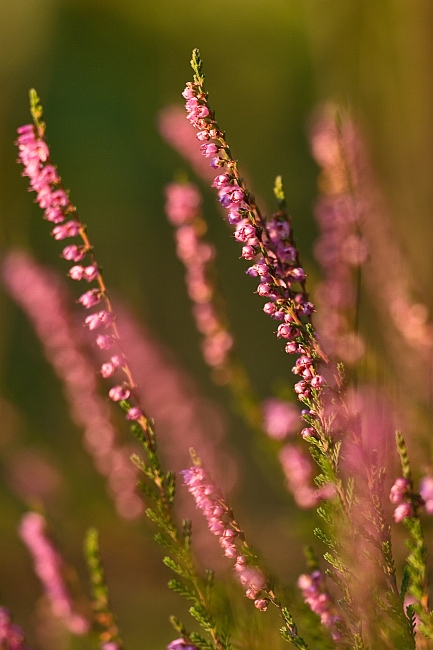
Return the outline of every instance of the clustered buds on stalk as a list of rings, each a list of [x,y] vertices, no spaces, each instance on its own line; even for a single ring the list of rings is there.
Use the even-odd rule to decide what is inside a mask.
[[[235,559],[235,571],[246,592],[246,596],[254,601],[255,607],[261,611],[266,611],[269,601],[262,592],[266,585],[266,579],[261,570],[250,563],[246,553],[247,547],[243,533],[233,516],[232,511],[219,490],[202,467],[195,466],[181,472],[189,492],[193,495],[197,506],[203,513],[207,521],[209,530],[215,535],[219,537],[219,542],[228,558]]]
[[[63,249],[62,256],[66,260],[75,262],[82,261],[87,255],[91,263],[87,265],[76,264],[70,268],[68,275],[72,279],[78,281],[84,280],[89,283],[97,282],[98,286],[83,293],[77,301],[88,310],[101,303],[105,306],[86,317],[84,323],[90,331],[107,331],[96,335],[95,343],[102,350],[114,350],[115,354],[101,367],[101,374],[105,377],[111,377],[116,370],[123,375],[124,380],[109,391],[109,397],[114,401],[123,401],[132,396],[137,404],[128,408],[126,419],[138,421],[146,431],[146,419],[139,405],[134,383],[125,358],[120,348],[120,342],[114,315],[102,276],[85,229],[61,182],[56,167],[51,164],[49,148],[44,138],[45,125],[35,117],[36,126],[29,124],[19,128],[17,143],[19,151],[19,160],[24,166],[23,175],[30,179],[30,191],[37,192],[36,201],[44,211],[44,218],[56,225],[52,231],[52,236],[57,240],[80,237],[82,244],[69,244]],[[34,115],[38,100],[34,92],[32,98]],[[66,222],[68,216],[73,217]]]
[[[179,258],[185,266],[186,270],[185,278],[189,296],[194,304],[193,312],[198,330],[205,336],[202,342],[202,351],[205,362],[213,368],[222,368],[226,363],[233,345],[233,338],[228,330],[223,316],[215,303],[215,291],[211,276],[210,265],[215,255],[215,250],[213,246],[202,239],[207,227],[200,215],[201,196],[193,183],[171,183],[166,188],[166,194],[167,200],[165,208],[169,220],[176,228],[176,250]]]
[[[329,595],[326,591],[323,576],[320,571],[316,570],[309,574],[302,574],[298,579],[298,586],[306,603],[310,606],[311,610],[320,616],[321,622],[330,632],[333,640],[338,642],[343,638],[338,626],[342,622],[340,617],[335,613],[332,602]]]
[[[419,507],[424,505],[424,500],[422,496],[414,492],[412,487],[412,483],[408,478],[398,477],[395,481],[391,488],[389,497],[392,504],[396,505],[393,516],[396,523],[399,523],[405,519],[415,516],[416,512]]]
[[[47,536],[45,518],[37,512],[28,512],[22,517],[20,528],[20,535],[33,556],[35,571],[44,586],[45,592],[49,599],[54,614],[61,618],[69,631],[79,635],[86,634],[89,630],[89,623],[86,618],[74,611],[74,606],[66,586],[62,573],[64,566],[62,558]]]

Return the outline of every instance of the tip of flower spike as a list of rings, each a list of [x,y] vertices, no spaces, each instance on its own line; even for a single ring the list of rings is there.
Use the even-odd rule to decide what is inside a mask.
[[[277,206],[279,210],[284,210],[286,205],[285,196],[283,185],[282,176],[277,176],[275,180],[274,187],[273,191],[276,199]]]
[[[41,104],[40,99],[35,89],[31,88],[29,91],[30,111],[35,124],[39,131],[39,134],[42,135],[45,130],[45,124],[42,120],[43,113],[43,109]]]
[[[195,79],[194,79],[196,83],[203,83],[204,79],[204,75],[202,73],[202,68],[203,64],[201,58],[199,49],[195,48],[192,53],[192,58],[190,62],[192,68],[195,74]]]

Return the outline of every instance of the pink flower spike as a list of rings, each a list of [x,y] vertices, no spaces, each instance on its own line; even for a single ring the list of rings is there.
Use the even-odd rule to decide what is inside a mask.
[[[132,407],[128,412],[126,416],[127,421],[128,420],[139,420],[142,416],[143,414],[141,410],[137,407]]]
[[[98,289],[92,289],[81,295],[77,302],[81,303],[86,309],[88,309],[99,303],[102,299],[102,295]]]
[[[105,335],[102,334],[97,336],[96,341],[96,345],[102,350],[107,350],[111,349],[114,345],[115,344],[115,340],[113,336]]]
[[[128,399],[130,395],[130,390],[124,386],[120,385],[119,385],[110,389],[109,394],[110,399],[111,399],[115,402],[116,402]]]

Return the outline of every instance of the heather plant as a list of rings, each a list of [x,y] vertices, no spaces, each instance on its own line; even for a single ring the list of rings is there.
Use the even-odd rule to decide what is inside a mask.
[[[163,467],[171,455],[159,452],[158,403],[172,400],[176,406],[168,418],[174,428],[186,397],[179,380],[167,381],[168,395],[151,402],[140,384],[140,363],[147,375],[153,366],[153,383],[174,375],[155,354],[148,338],[138,342],[135,328],[110,297],[90,236],[51,158],[40,99],[34,90],[29,93],[33,123],[18,128],[19,161],[57,242],[71,239],[60,255],[70,263],[69,279],[90,285],[76,300],[85,311],[85,336],[81,341],[64,307],[64,297],[57,281],[22,254],[9,254],[2,267],[6,285],[33,320],[51,363],[64,383],[73,416],[85,431],[85,440],[99,470],[107,476],[119,513],[128,519],[140,516],[143,506],[132,486],[136,480],[157,543],[166,551],[162,561],[174,574],[167,586],[187,601],[193,622],[170,618],[177,636],[166,648],[176,650],[282,647],[286,642],[301,650],[397,648],[411,650],[433,647],[433,617],[429,607],[427,553],[421,516],[432,511],[432,478],[426,475],[417,490],[403,433],[396,433],[396,446],[402,470],[397,476],[386,445],[391,416],[376,413],[386,387],[360,385],[358,367],[368,346],[359,330],[359,293],[363,270],[367,262],[368,203],[354,143],[358,137],[352,122],[338,115],[321,117],[312,130],[312,149],[322,169],[317,215],[323,230],[315,251],[324,267],[324,279],[317,289],[318,306],[311,300],[281,177],[274,181],[275,212],[267,216],[259,207],[209,103],[199,51],[194,49],[192,60],[193,77],[183,92],[191,131],[196,130],[197,155],[184,133],[172,128],[179,112],[164,112],[161,129],[205,179],[203,159],[210,159],[213,186],[233,237],[240,245],[241,264],[249,263],[246,273],[258,283],[255,291],[285,348],[296,381],[289,400],[275,394],[261,401],[236,349],[236,341],[217,281],[215,248],[208,240],[200,190],[191,182],[177,181],[166,188],[166,213],[175,230],[177,254],[185,266],[187,290],[193,304],[194,319],[202,338],[202,353],[216,383],[229,388],[234,407],[280,461],[289,489],[300,508],[316,508],[320,524],[312,523],[318,548],[305,548],[306,563],[299,567],[297,584],[289,586],[269,568],[253,545],[215,477],[230,470],[230,462],[209,467],[219,450],[198,434],[190,445],[190,466],[179,472]],[[104,571],[97,531],[90,529],[84,542],[91,587],[87,604],[73,596],[65,574],[66,563],[49,535],[42,511],[25,514],[19,530],[34,559],[35,569],[53,611],[72,634],[85,635],[104,650],[116,650],[124,646],[109,594],[110,576]],[[176,507],[181,493],[189,493],[235,578],[221,578],[201,559],[196,546],[196,531],[188,517],[180,521]],[[122,410],[137,445],[126,470],[125,455],[131,448],[119,443],[103,399],[98,394],[91,363],[83,350],[90,338],[100,364],[99,374],[110,383],[108,398]],[[1,648],[26,648],[24,636],[2,608]],[[407,556],[401,567],[393,555],[392,526],[402,524],[407,531]],[[39,298],[48,294],[52,309],[44,313]],[[422,339],[430,346],[429,327],[424,326]],[[193,426],[194,409],[188,411],[188,423]],[[354,366],[347,374],[342,361]],[[161,421],[168,410],[160,409]]]

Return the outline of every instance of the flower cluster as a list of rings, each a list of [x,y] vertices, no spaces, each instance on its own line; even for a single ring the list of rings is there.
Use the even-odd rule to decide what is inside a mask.
[[[211,278],[211,270],[210,266],[215,254],[214,246],[202,240],[206,230],[206,226],[200,215],[200,209],[201,197],[196,187],[192,183],[185,184],[173,183],[166,186],[166,212],[170,221],[176,228],[177,255],[186,267],[186,283],[189,295],[194,304],[193,312],[198,330],[205,336],[202,342],[202,351],[206,363],[213,368],[222,368],[226,363],[233,344],[233,339],[226,326],[220,309],[216,305],[214,284]]]
[[[50,162],[50,150],[44,138],[45,126],[38,117],[42,112],[37,96],[32,95],[32,112],[37,126],[29,124],[19,128],[17,143],[19,151],[19,160],[24,166],[23,175],[30,178],[30,190],[37,193],[36,201],[44,211],[45,219],[59,225],[54,226],[52,234],[55,239],[79,238],[81,242],[67,245],[63,250],[62,257],[69,261],[80,262],[87,257],[91,263],[86,265],[76,264],[70,268],[68,275],[73,280],[98,284],[79,296],[79,301],[83,307],[89,310],[97,306],[97,310],[86,317],[85,324],[89,330],[97,332],[95,343],[101,350],[110,351],[110,358],[102,365],[101,374],[107,378],[113,376],[117,371],[123,374],[124,381],[110,389],[109,394],[110,399],[115,402],[123,402],[132,397],[136,404],[128,408],[126,418],[139,423],[145,433],[150,439],[149,424],[138,402],[136,387],[120,345],[120,339],[114,315],[101,272],[95,258],[92,246],[75,208],[70,201],[68,194],[64,189],[56,169]],[[65,222],[68,215],[73,218]]]
[[[316,323],[324,348],[328,354],[347,363],[352,364],[359,360],[364,353],[365,346],[362,338],[357,331],[356,304],[360,269],[367,259],[368,249],[365,239],[361,234],[362,216],[362,209],[353,190],[354,166],[348,156],[356,156],[354,143],[355,135],[352,123],[345,119],[339,129],[334,114],[324,113],[315,123],[311,136],[312,153],[321,168],[319,183],[321,194],[315,208],[315,215],[321,230],[320,236],[315,246],[315,255],[323,270],[324,279],[316,288],[315,295],[319,308]]]
[[[334,641],[339,641],[343,638],[338,626],[341,621],[340,617],[335,614],[332,602],[328,594],[325,589],[324,580],[321,572],[316,570],[309,574],[302,574],[298,579],[298,586],[306,603],[308,604],[312,611],[316,613],[320,618],[322,625],[329,630]]]
[[[68,630],[75,634],[86,634],[89,629],[89,622],[81,615],[75,612],[71,598],[67,590],[63,576],[64,564],[60,555],[48,538],[46,532],[46,524],[43,516],[35,512],[28,512],[23,516],[20,526],[20,535],[33,557],[35,570],[43,585],[50,602],[54,614],[63,620]]]
[[[268,600],[262,592],[266,585],[265,577],[260,569],[250,564],[245,553],[247,547],[243,533],[234,519],[232,511],[216,486],[202,467],[194,466],[182,472],[184,483],[194,498],[197,506],[203,513],[207,521],[209,530],[215,535],[219,537],[219,542],[228,558],[235,560],[235,570],[240,581],[246,591],[246,596],[254,601],[255,607],[261,611],[266,611],[268,604]]]
[[[428,476],[422,480],[420,486],[422,492],[418,493],[414,492],[411,480],[399,476],[394,482],[391,488],[389,497],[392,504],[397,506],[394,511],[394,518],[397,524],[407,518],[414,517],[419,509],[424,507],[428,503],[428,507],[427,512],[431,513],[432,505],[432,483]]]
[[[8,610],[4,607],[0,607],[0,648],[7,650],[28,650],[25,640],[24,634],[20,627],[14,623]]]

